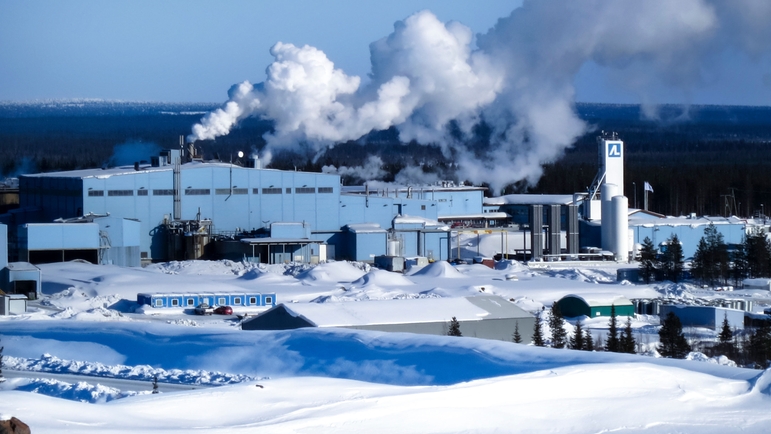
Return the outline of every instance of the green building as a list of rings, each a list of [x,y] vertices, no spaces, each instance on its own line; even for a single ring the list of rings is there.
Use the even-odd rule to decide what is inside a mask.
[[[611,312],[611,306],[615,306],[616,316],[633,316],[635,312],[633,303],[624,296],[612,294],[591,294],[575,295],[571,294],[565,296],[557,302],[562,314],[566,317],[570,318],[582,316],[586,316],[591,318],[603,316],[609,317]]]

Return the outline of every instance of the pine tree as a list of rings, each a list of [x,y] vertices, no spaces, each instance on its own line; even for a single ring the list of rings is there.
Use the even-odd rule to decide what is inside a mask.
[[[588,328],[585,331],[584,346],[584,350],[589,351],[594,351],[594,344],[592,335]]]
[[[153,386],[152,390],[152,394],[158,394],[159,392],[158,382],[158,378],[156,374],[153,379],[153,381],[152,386]]]
[[[462,334],[460,330],[460,326],[458,320],[453,316],[450,323],[449,327],[448,336],[453,336],[460,337],[463,335]]]
[[[627,317],[626,325],[624,329],[621,334],[620,343],[620,352],[625,353],[636,354],[636,341],[633,335],[633,331],[631,325],[631,317]]]
[[[639,267],[641,275],[646,284],[649,284],[656,270],[659,266],[658,260],[656,258],[656,250],[654,245],[650,238],[646,237],[643,241],[641,250],[640,251],[640,263]]]
[[[664,257],[664,262],[663,266],[665,274],[665,277],[673,282],[678,282],[683,270],[684,265],[684,261],[682,245],[679,240],[676,234],[673,234],[667,241],[667,248]]]
[[[691,348],[686,339],[682,331],[682,325],[679,319],[673,312],[669,312],[666,317],[659,332],[660,342],[658,350],[662,357],[669,358],[678,358],[682,359],[686,357],[691,350]]]
[[[609,322],[609,328],[607,340],[605,346],[605,350],[609,352],[620,352],[620,346],[618,334],[618,328],[617,317],[614,303],[612,304]]]
[[[580,320],[578,320],[575,326],[575,330],[573,335],[570,339],[569,345],[571,349],[578,350],[585,350],[584,335],[582,325]]]
[[[749,349],[749,358],[758,367],[765,369],[769,367],[769,362],[771,359],[771,324],[767,321],[762,321],[761,326],[755,329],[749,339],[748,345]]]
[[[552,348],[564,348],[567,343],[567,333],[564,327],[565,322],[560,310],[557,302],[553,302],[550,313],[549,324],[551,331]]]
[[[2,370],[3,364],[3,353],[4,347],[2,346],[0,346],[0,382],[4,382],[5,380]]]
[[[734,335],[727,318],[727,314],[728,313],[724,314],[724,319],[722,323],[721,330],[718,336],[719,341],[716,350],[720,353],[732,359],[736,356],[736,347],[734,341]]]
[[[536,313],[535,318],[532,341],[534,346],[544,347],[545,345],[541,324],[542,322],[540,315]]]
[[[514,332],[512,336],[512,341],[515,343],[521,343],[522,341],[518,326],[518,322],[515,322],[515,327]]]

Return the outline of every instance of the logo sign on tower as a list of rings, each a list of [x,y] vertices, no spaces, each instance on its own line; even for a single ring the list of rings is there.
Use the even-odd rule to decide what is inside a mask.
[[[621,143],[608,143],[608,157],[621,157]]]

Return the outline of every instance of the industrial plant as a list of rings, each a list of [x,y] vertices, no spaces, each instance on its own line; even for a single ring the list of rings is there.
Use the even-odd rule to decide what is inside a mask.
[[[614,133],[604,133],[597,138],[599,159],[597,175],[587,191],[561,195],[512,195],[485,197],[485,188],[445,181],[430,185],[395,185],[367,183],[359,186],[342,186],[340,175],[264,169],[257,158],[228,162],[203,160],[192,143],[161,152],[148,162],[140,161],[128,166],[23,175],[18,180],[18,206],[0,216],[0,268],[12,263],[41,264],[79,259],[92,263],[136,267],[153,262],[193,259],[226,259],[270,264],[295,262],[312,264],[328,260],[364,261],[392,271],[403,271],[408,264],[495,256],[532,262],[605,260],[623,263],[634,260],[639,244],[647,237],[660,247],[674,234],[682,243],[685,257],[692,255],[705,227],[713,223],[728,244],[738,244],[756,222],[734,217],[668,217],[647,210],[643,209],[630,208],[624,189],[624,142]],[[497,251],[471,252],[461,240],[470,235],[496,237]],[[3,289],[12,293],[11,273],[5,272]]]

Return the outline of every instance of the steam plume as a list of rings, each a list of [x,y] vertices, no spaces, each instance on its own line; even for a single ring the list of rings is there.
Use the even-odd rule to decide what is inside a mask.
[[[767,55],[771,41],[771,3],[764,0],[650,0],[641,2],[637,0],[528,0],[475,41],[470,29],[457,22],[442,23],[429,11],[422,11],[394,24],[394,32],[370,45],[372,69],[369,82],[363,86],[359,77],[345,75],[319,49],[279,42],[270,49],[275,61],[268,67],[266,81],[256,86],[246,82],[233,86],[223,107],[205,116],[194,128],[188,140],[211,139],[228,133],[243,117],[256,116],[274,120],[275,131],[266,136],[268,150],[309,147],[318,153],[340,141],[355,140],[373,130],[397,127],[402,141],[439,145],[443,153],[458,162],[457,177],[477,183],[487,182],[496,190],[518,180],[537,181],[542,172],[541,166],[558,158],[587,128],[574,111],[574,76],[590,61],[610,70],[619,83],[636,92],[644,104],[653,101],[646,89],[660,85],[681,93],[684,101],[699,86],[719,53],[735,49],[755,59]],[[482,120],[492,128],[491,145],[483,151],[467,149],[465,141]],[[398,180],[418,176],[423,172],[408,167]],[[450,136],[448,126],[452,120],[457,131]]]

